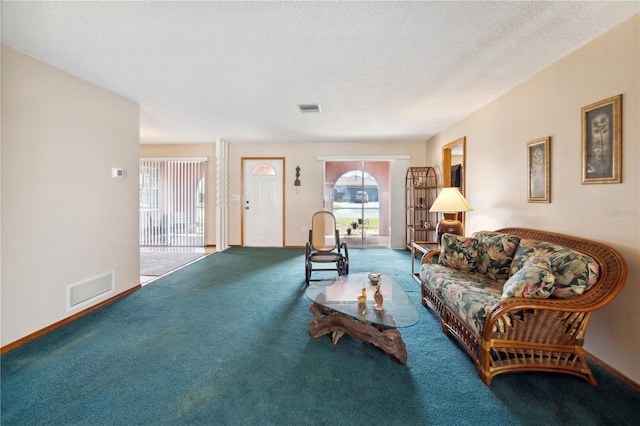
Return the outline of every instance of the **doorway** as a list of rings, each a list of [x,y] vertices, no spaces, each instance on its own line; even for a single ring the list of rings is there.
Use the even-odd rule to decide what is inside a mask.
[[[283,184],[284,158],[256,158],[256,159],[242,159],[244,185],[243,218],[242,245],[249,247],[284,247],[284,191]]]
[[[390,161],[377,161],[354,160],[350,161],[325,161],[325,210],[333,212],[336,218],[336,223],[341,239],[353,248],[362,247],[375,247],[388,248],[390,244],[389,226],[390,220]]]
[[[206,159],[141,159],[139,169],[140,209],[139,245],[144,246],[189,247],[205,247],[205,183]]]
[[[463,196],[467,197],[466,190],[466,137],[462,137],[447,144],[442,147],[442,153],[443,163],[442,167],[443,173],[443,187],[457,187]],[[465,225],[465,213],[461,211],[458,215],[458,219]]]

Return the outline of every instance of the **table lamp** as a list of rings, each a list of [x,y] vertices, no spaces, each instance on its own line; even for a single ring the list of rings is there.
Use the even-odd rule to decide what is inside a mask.
[[[458,235],[464,235],[464,226],[457,218],[458,212],[464,212],[474,210],[457,188],[453,187],[443,188],[438,196],[429,210],[431,212],[439,212],[444,213],[444,218],[438,223],[436,228],[437,234],[438,244],[441,244],[441,238],[444,233],[448,233]]]

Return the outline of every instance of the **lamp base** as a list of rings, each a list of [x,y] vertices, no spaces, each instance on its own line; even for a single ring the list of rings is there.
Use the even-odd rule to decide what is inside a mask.
[[[438,244],[441,244],[441,239],[442,235],[446,233],[464,236],[464,225],[457,218],[457,213],[444,213],[444,218],[438,223],[436,228]]]

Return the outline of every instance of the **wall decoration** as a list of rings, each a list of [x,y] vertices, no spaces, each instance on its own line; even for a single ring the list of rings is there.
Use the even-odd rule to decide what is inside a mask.
[[[606,183],[621,183],[621,102],[622,94],[595,103],[582,108],[582,184]]]
[[[545,137],[527,143],[528,169],[528,202],[535,202],[550,203],[550,137]]]

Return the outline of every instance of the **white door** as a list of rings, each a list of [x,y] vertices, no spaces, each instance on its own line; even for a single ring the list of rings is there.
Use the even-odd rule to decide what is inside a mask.
[[[283,247],[283,159],[253,159],[244,161],[244,245],[258,247]]]

